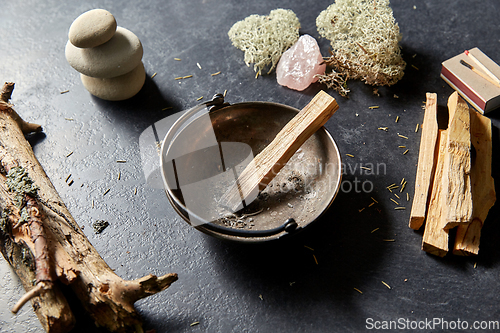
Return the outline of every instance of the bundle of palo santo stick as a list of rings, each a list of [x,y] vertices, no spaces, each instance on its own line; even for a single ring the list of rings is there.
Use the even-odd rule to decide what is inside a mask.
[[[450,252],[450,230],[457,227],[452,253],[459,255],[478,255],[479,243],[482,227],[490,209],[496,201],[494,181],[491,175],[492,149],[492,132],[490,119],[468,107],[467,103],[455,92],[449,97],[448,104],[449,119],[447,129],[439,129],[437,118],[437,94],[427,93],[425,112],[417,171],[414,196],[409,225],[411,229],[418,230],[426,222],[423,237],[422,250],[441,257]],[[476,153],[471,155],[471,143]]]

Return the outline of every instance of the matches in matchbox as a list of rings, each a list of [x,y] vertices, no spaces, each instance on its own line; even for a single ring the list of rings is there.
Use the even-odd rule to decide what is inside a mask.
[[[441,77],[479,112],[486,113],[500,107],[500,67],[496,62],[491,59],[478,48],[473,48],[443,62],[442,64]]]

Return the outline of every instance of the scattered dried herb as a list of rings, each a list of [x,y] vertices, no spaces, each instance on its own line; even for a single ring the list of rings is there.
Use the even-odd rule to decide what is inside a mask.
[[[382,281],[380,282],[385,285],[388,289],[392,289],[386,282]]]
[[[104,220],[96,220],[92,225],[93,228],[95,233],[98,234],[102,233],[109,225],[109,222],[108,222]]]

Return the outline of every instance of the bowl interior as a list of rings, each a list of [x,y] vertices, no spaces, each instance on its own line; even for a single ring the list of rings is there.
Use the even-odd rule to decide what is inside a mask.
[[[281,104],[260,102],[250,102],[230,105],[209,113],[209,122],[206,117],[189,122],[185,128],[188,136],[178,135],[171,145],[182,142],[182,150],[191,151],[175,158],[175,170],[182,173],[182,177],[169,175],[164,165],[163,171],[166,176],[166,190],[170,201],[183,218],[201,231],[220,238],[248,242],[261,242],[279,238],[287,234],[284,230],[276,234],[258,237],[249,237],[222,232],[209,228],[207,224],[246,231],[259,231],[277,228],[283,225],[288,219],[293,218],[300,229],[305,227],[318,218],[330,205],[338,192],[341,176],[341,163],[339,151],[334,141],[325,128],[321,128],[302,145],[266,188],[259,194],[257,198],[243,210],[234,214],[222,212],[213,199],[221,196],[228,188],[226,181],[231,181],[242,171],[249,161],[269,144],[288,121],[294,117],[299,110]],[[190,184],[203,182],[213,180],[205,184],[205,190],[186,195],[185,187]],[[198,214],[189,207],[196,207],[199,212],[215,211],[213,215]],[[185,149],[186,145],[197,149]]]

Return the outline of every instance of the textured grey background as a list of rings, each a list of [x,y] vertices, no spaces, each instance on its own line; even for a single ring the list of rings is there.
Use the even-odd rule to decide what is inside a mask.
[[[169,290],[136,303],[147,328],[162,332],[356,332],[364,330],[366,319],[421,321],[434,318],[449,320],[500,320],[498,304],[500,263],[498,209],[494,208],[485,224],[480,255],[476,258],[447,257],[440,259],[420,251],[421,233],[407,229],[410,203],[405,211],[395,211],[386,186],[406,178],[410,195],[413,191],[420,134],[413,131],[423,118],[422,104],[428,91],[438,93],[438,103],[444,105],[452,90],[439,78],[440,62],[476,45],[494,60],[500,61],[499,1],[471,1],[393,0],[391,4],[403,35],[401,46],[408,65],[403,80],[393,87],[380,89],[381,97],[373,96],[371,88],[360,83],[349,83],[352,91],[348,100],[329,90],[338,101],[340,109],[326,125],[338,144],[347,168],[344,180],[372,181],[375,189],[370,193],[340,192],[335,202],[320,222],[291,242],[257,246],[246,246],[222,242],[196,231],[179,218],[169,204],[163,192],[146,186],[140,163],[138,140],[140,133],[153,123],[173,113],[196,105],[198,96],[206,98],[228,89],[227,100],[232,103],[255,100],[278,102],[301,109],[322,86],[315,85],[300,93],[277,85],[274,74],[255,79],[253,70],[244,65],[242,52],[231,45],[226,33],[233,23],[251,14],[265,14],[278,7],[293,9],[302,24],[301,33],[319,37],[315,27],[315,17],[332,2],[328,1],[225,1],[219,0],[159,1],[21,1],[2,2],[0,13],[0,80],[16,82],[12,101],[21,115],[43,125],[45,135],[33,140],[35,153],[72,213],[92,243],[112,268],[122,277],[132,279],[148,274],[179,273],[179,279]],[[80,82],[78,74],[65,62],[64,49],[70,24],[80,13],[95,8],[104,8],[112,12],[120,25],[134,32],[144,44],[143,61],[149,76],[156,72],[137,96],[127,102],[105,102],[89,95]],[[0,332],[40,332],[41,328],[30,307],[26,305],[16,317],[8,311],[22,293],[18,280],[4,260],[0,257]],[[359,170],[359,164],[386,163],[386,172],[375,176]],[[80,314],[75,332],[97,331],[88,318]],[[97,219],[107,219],[111,224],[101,235],[94,234],[90,224]],[[498,170],[498,132],[495,127],[494,170]],[[324,54],[328,53],[328,40],[318,39]],[[490,114],[496,128],[499,124],[499,112]],[[193,78],[178,82],[173,78],[191,74]],[[374,197],[380,203],[359,213],[372,201]],[[69,173],[75,181],[71,187],[64,182]],[[402,156],[401,143],[408,147],[409,153]],[[379,126],[389,126],[389,132],[377,130]],[[408,136],[409,140],[400,139],[396,133]]]

